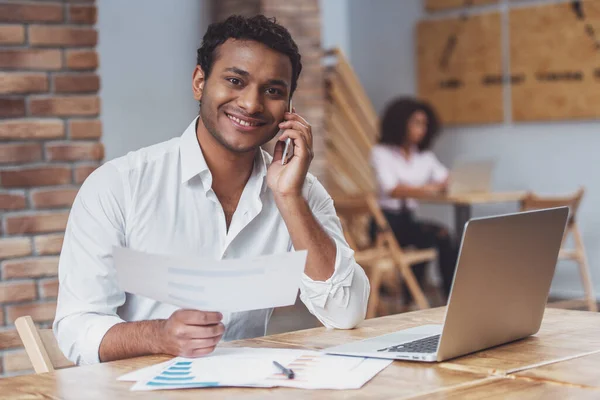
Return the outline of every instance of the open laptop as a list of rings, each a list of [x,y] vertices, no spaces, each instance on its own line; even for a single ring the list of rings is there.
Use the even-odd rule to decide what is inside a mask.
[[[536,333],[540,327],[569,212],[567,206],[486,218],[472,219],[466,224],[450,296],[443,325],[425,325],[325,349],[325,353],[392,359],[439,362],[523,338]]]
[[[493,170],[494,170],[494,162],[490,160],[482,160],[480,161],[469,161],[461,162],[453,166],[450,172],[448,187],[448,195],[455,195],[469,193],[486,193],[491,191]]]

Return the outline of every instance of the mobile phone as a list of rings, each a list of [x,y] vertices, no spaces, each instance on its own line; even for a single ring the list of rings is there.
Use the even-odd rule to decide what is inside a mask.
[[[290,150],[290,148],[292,144],[292,140],[291,138],[287,138],[285,142],[285,145],[282,157],[282,165],[286,164],[288,160],[288,154]],[[289,105],[288,109],[290,113],[292,112],[293,108],[292,101],[290,97]]]

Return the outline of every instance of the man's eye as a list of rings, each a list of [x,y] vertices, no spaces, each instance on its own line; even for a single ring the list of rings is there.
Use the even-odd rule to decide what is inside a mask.
[[[240,80],[236,78],[227,78],[228,81],[234,85],[240,85],[242,83],[241,80]]]
[[[278,89],[274,88],[269,88],[266,90],[269,95],[281,95],[282,93],[282,91]]]

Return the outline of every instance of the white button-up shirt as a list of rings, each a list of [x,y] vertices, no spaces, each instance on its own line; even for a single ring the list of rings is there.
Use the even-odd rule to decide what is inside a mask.
[[[185,254],[218,259],[251,257],[293,250],[289,233],[266,183],[266,174],[271,158],[266,152],[258,151],[251,176],[244,189],[228,231],[222,208],[212,188],[212,177],[197,141],[194,121],[180,137],[132,153],[108,162],[91,174],[81,187],[70,213],[59,264],[59,287],[58,304],[53,328],[60,347],[70,360],[79,364],[99,363],[98,349],[105,334],[113,325],[121,322],[168,318],[178,307],[121,291],[117,283],[112,248],[118,246],[159,254]],[[364,320],[369,292],[369,283],[363,270],[354,260],[352,251],[347,245],[330,196],[313,175],[306,177],[303,193],[315,217],[334,241],[336,248],[335,273],[326,281],[314,281],[304,274],[302,278],[300,297],[307,307],[326,327],[348,329]],[[226,326],[225,341],[265,335],[272,308],[236,313],[224,313],[223,322]]]
[[[377,180],[379,192],[379,204],[383,209],[391,211],[397,211],[401,209],[402,203],[401,199],[393,198],[389,195],[397,185],[416,186],[422,186],[426,184],[443,182],[448,176],[448,169],[442,164],[441,164],[433,152],[429,151],[420,151],[416,148],[411,152],[411,156],[408,160],[400,153],[400,149],[396,146],[383,145],[379,144],[374,146],[371,152],[371,164],[375,173]],[[417,208],[419,203],[414,199],[406,199],[406,207],[413,210]]]

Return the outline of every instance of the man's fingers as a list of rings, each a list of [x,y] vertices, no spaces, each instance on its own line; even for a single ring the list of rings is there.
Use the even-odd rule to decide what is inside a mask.
[[[196,339],[190,340],[186,347],[191,351],[207,348],[215,347],[220,341],[222,337],[223,336],[219,336],[210,338],[202,339]]]
[[[272,163],[278,162],[282,160],[283,154],[285,146],[285,143],[281,141],[278,141],[275,146],[273,158]]]
[[[211,347],[201,348],[191,350],[191,351],[185,355],[182,356],[190,358],[195,358],[207,355],[211,353],[215,350],[216,346]]]
[[[284,131],[279,140],[282,141],[289,137],[293,140],[294,147],[293,156],[302,158],[305,157],[312,159],[313,153],[311,148],[309,145],[306,135],[301,132],[291,129],[289,129]]]
[[[307,126],[298,121],[289,120],[283,122],[279,124],[279,129],[291,130],[295,130],[301,133],[304,137],[310,147],[312,147],[312,134],[311,129]]]
[[[217,337],[223,335],[225,331],[225,326],[221,323],[217,323],[219,324],[200,326],[186,326],[186,333],[185,337],[191,340],[200,339],[204,339]]]
[[[207,312],[195,310],[178,310],[177,312],[178,314],[177,319],[187,325],[196,325],[200,326],[207,325],[213,325],[221,322],[223,317],[221,313],[217,312]]]
[[[283,117],[287,120],[295,120],[300,122],[304,125],[308,127],[310,127],[311,126],[306,119],[301,116],[300,115],[295,113],[295,110],[294,113],[286,113]]]

